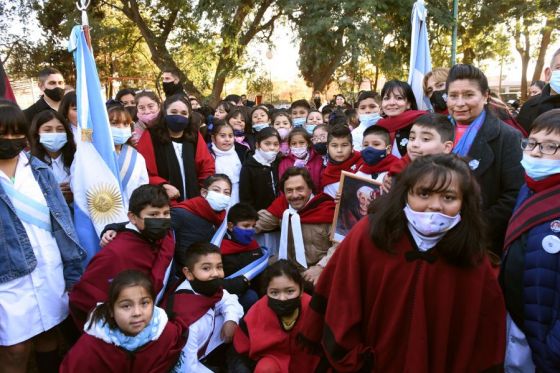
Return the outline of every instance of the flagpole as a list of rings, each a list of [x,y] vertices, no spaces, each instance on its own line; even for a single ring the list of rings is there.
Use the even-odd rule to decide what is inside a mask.
[[[91,0],[79,0],[79,4],[77,1],[76,3],[77,9],[81,11],[82,19],[82,26],[84,31],[86,42],[90,50],[92,50],[89,22],[87,14],[87,9],[89,6],[91,2]]]
[[[453,23],[452,40],[451,61],[451,66],[455,65],[456,63],[456,57],[457,41],[457,37],[458,15],[458,0],[453,0]]]

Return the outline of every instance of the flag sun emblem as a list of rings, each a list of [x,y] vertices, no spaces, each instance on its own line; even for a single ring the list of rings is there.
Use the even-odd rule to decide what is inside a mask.
[[[114,217],[118,216],[119,212],[123,207],[122,197],[121,196],[120,191],[117,186],[106,184],[97,184],[87,192],[87,203],[91,218],[97,224],[106,224],[111,222]]]

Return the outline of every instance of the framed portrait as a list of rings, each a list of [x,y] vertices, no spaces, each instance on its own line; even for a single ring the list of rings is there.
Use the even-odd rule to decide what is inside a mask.
[[[343,171],[341,177],[339,188],[340,200],[336,207],[331,231],[332,231],[331,241],[341,242],[352,228],[359,220],[367,215],[367,211],[371,202],[382,194],[381,183],[373,179],[363,177],[347,172]]]

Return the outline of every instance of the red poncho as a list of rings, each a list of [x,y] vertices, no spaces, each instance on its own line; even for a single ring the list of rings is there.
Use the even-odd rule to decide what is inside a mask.
[[[205,198],[199,196],[176,203],[172,204],[174,208],[182,208],[210,222],[216,226],[220,226],[225,218],[226,212],[225,210],[218,212],[213,210]]]
[[[403,172],[406,167],[412,162],[412,161],[407,153],[405,156],[393,163],[389,169],[389,176],[394,176],[399,174]]]
[[[355,173],[360,166],[363,162],[360,152],[354,151],[350,157],[350,158],[340,164],[334,164],[330,162],[327,165],[321,176],[321,189],[328,185],[339,182],[343,170],[348,172]]]
[[[434,253],[420,253],[414,248],[406,234],[394,247],[395,254],[388,253],[375,247],[369,235],[370,220],[362,219],[340,245],[319,278],[308,313],[304,320],[302,338],[308,346],[320,348],[336,372],[356,372],[367,366],[364,371],[432,373],[465,372],[481,372],[491,368],[499,369],[503,363],[505,348],[505,306],[501,290],[487,258],[475,268],[461,268],[448,264],[441,258],[437,258],[437,248],[435,248],[435,262],[426,260],[427,255],[433,258]],[[300,371],[314,371],[315,365],[302,361],[297,365]]]
[[[394,155],[390,154],[374,165],[369,165],[364,162],[357,171],[370,175],[374,174],[378,174],[382,172],[388,172],[397,163],[401,160]]]
[[[416,119],[423,115],[428,113],[427,111],[417,110],[408,110],[394,117],[386,117],[381,119],[377,122],[377,126],[387,129],[389,131],[391,139],[391,144],[394,140],[395,134],[397,131],[412,125]]]
[[[332,223],[335,209],[335,203],[331,196],[324,193],[319,193],[304,206],[298,213],[300,217],[301,224],[325,224]],[[285,195],[281,194],[279,197],[278,196],[266,210],[279,219],[282,219],[283,213],[289,206]]]

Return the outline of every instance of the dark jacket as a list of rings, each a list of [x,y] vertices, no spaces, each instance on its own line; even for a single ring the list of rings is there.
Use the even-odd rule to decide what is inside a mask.
[[[541,114],[548,111],[556,108],[560,108],[560,94],[551,95],[551,88],[548,83],[543,89],[540,95],[534,97],[527,101],[522,107],[516,120],[524,127],[527,132],[529,132],[530,127],[535,119]]]
[[[240,182],[239,187],[240,201],[252,205],[258,211],[267,208],[278,195],[278,158],[272,163],[270,167],[261,164],[255,160],[253,156],[249,156],[243,164],[240,174]]]
[[[41,98],[32,105],[23,111],[29,123],[30,124],[34,116],[40,112],[47,110],[50,110],[55,111],[54,109],[50,107],[44,99],[42,96]]]
[[[522,156],[522,151],[520,146],[521,136],[520,132],[512,128],[487,112],[486,118],[474,141],[467,157],[470,161],[469,165],[480,184],[483,204],[483,215],[488,225],[491,250],[501,256],[505,232],[514,207],[518,192],[524,181],[524,171],[520,163]]]

